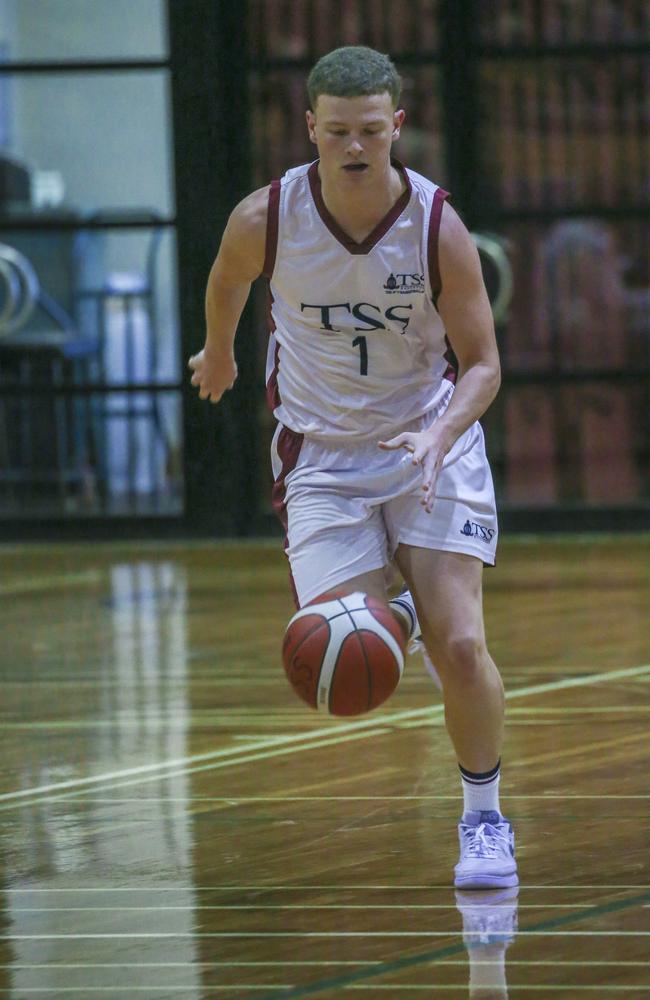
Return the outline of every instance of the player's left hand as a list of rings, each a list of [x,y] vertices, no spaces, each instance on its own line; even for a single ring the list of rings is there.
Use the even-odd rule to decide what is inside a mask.
[[[379,442],[379,447],[384,450],[395,450],[403,448],[412,454],[412,464],[421,466],[423,479],[422,484],[422,497],[420,502],[427,512],[431,514],[435,497],[435,486],[446,453],[434,428],[421,432],[404,432],[389,440]]]

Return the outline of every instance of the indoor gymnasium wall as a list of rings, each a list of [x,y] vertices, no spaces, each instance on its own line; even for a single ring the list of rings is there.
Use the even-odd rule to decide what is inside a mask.
[[[504,519],[518,526],[548,524],[586,526],[598,522],[616,524],[626,510],[647,511],[650,492],[646,406],[650,360],[650,260],[648,249],[650,134],[646,96],[650,89],[650,12],[641,0],[535,4],[531,2],[461,3],[423,2],[387,7],[377,1],[288,4],[280,0],[250,0],[249,9],[250,82],[255,186],[314,155],[304,130],[305,73],[316,58],[336,45],[365,43],[390,52],[403,76],[407,121],[395,152],[408,164],[452,190],[453,202],[474,232],[491,232],[506,247],[514,277],[514,294],[508,316],[498,329],[504,374],[501,394],[483,420]],[[264,324],[260,319],[259,366],[265,350]]]

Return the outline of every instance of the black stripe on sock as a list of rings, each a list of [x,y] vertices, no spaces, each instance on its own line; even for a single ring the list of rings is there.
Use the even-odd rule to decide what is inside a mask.
[[[471,772],[465,769],[459,764],[458,766],[462,776],[462,778],[470,783],[479,784],[485,784],[495,779],[498,775],[500,771],[501,760],[499,759],[494,768],[487,772],[481,773],[477,773]]]
[[[409,617],[411,621],[411,625],[409,634],[411,638],[415,630],[416,624],[416,620],[412,610],[407,603],[399,599],[399,597],[395,597],[389,603],[390,605],[397,604],[407,612]]]

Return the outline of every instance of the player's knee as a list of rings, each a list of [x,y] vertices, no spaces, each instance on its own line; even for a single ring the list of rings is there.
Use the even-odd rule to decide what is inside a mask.
[[[481,637],[470,634],[451,635],[444,643],[436,659],[436,665],[442,669],[447,677],[455,683],[470,685],[480,680],[484,673],[488,659],[487,652],[484,641]]]

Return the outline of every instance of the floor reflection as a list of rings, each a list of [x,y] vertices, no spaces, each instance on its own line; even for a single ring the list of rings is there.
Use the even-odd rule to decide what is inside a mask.
[[[78,607],[78,617],[97,629],[94,641],[78,644],[74,665],[81,686],[92,684],[92,699],[80,710],[71,696],[71,706],[78,735],[63,746],[43,739],[35,769],[55,786],[41,786],[41,794],[4,815],[5,828],[11,830],[12,873],[5,898],[12,943],[11,997],[39,990],[115,990],[117,995],[146,986],[151,977],[150,963],[174,962],[183,983],[182,995],[189,1000],[199,996],[201,977],[193,934],[196,922],[193,882],[193,836],[188,775],[178,771],[147,783],[144,788],[120,787],[120,776],[160,761],[187,756],[190,709],[188,693],[187,584],[185,569],[174,562],[116,563],[107,570],[108,594]],[[87,775],[104,776],[98,784],[59,792],[55,782],[67,780],[73,786]],[[165,891],[141,905],[149,886]],[[61,635],[62,649],[72,636]],[[164,905],[172,894],[174,908]]]
[[[505,1000],[508,996],[506,969],[506,951],[514,940],[517,932],[518,886],[494,891],[456,891],[456,904],[463,921],[463,942],[467,950],[469,962],[469,1000]]]

